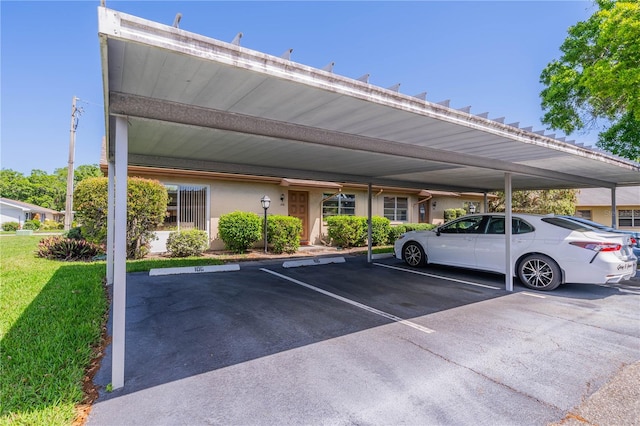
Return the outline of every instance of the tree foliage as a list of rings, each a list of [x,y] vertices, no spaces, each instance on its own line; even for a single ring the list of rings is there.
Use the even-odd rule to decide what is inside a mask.
[[[55,169],[53,174],[49,174],[42,170],[36,169],[32,170],[30,175],[26,176],[19,172],[9,169],[4,169],[0,170],[0,197],[6,198],[29,203],[59,211],[64,210],[66,201],[66,189],[67,167]],[[77,183],[89,177],[103,176],[98,165],[81,165],[74,170],[74,182]]]
[[[570,134],[577,130],[595,127],[597,119],[603,119],[609,123],[606,129],[599,136],[598,146],[615,154],[640,161],[640,3],[636,0],[596,0],[599,10],[588,19],[569,28],[568,36],[560,48],[562,56],[548,64],[541,74],[540,81],[545,87],[541,93],[542,107],[545,112],[542,122]]]
[[[154,237],[154,230],[163,222],[167,207],[168,195],[166,188],[159,181],[132,177],[128,179],[127,188],[127,259],[134,259],[142,258],[148,251],[148,245]],[[74,193],[74,208],[77,220],[82,224],[82,234],[90,241],[100,243],[106,243],[108,196],[108,179],[103,177],[86,178],[78,184]]]
[[[575,212],[575,206],[577,199],[577,194],[576,190],[570,189],[564,189],[560,190],[536,190],[514,191],[512,194],[512,210],[515,212],[541,214],[548,214],[548,213],[573,215]],[[498,198],[494,200],[489,200],[489,211],[496,212],[505,212],[505,198],[503,192],[497,192]]]

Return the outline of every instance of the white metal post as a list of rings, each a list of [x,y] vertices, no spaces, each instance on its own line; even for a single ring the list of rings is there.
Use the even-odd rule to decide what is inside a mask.
[[[617,223],[617,215],[616,194],[616,187],[612,187],[611,190],[611,226],[616,229],[618,228]]]
[[[115,131],[115,221],[114,238],[114,276],[112,309],[113,313],[112,360],[112,389],[117,389],[124,386],[125,351],[125,324],[126,302],[126,233],[127,211],[127,179],[128,157],[128,123],[126,117],[115,117],[116,122]]]
[[[512,186],[511,173],[505,173],[505,260],[506,264],[505,273],[505,285],[506,291],[513,292],[513,283],[514,267],[512,259],[511,245],[512,231]]]
[[[372,264],[372,186],[370,182],[368,185],[368,191],[367,195],[368,199],[367,209],[368,237],[368,241],[367,262]]]
[[[107,280],[107,285],[112,285],[114,280],[114,236],[115,202],[114,196],[115,191],[114,187],[115,181],[114,176],[115,168],[113,159],[108,159],[108,189],[107,232],[107,260],[106,258],[107,266],[106,276]]]

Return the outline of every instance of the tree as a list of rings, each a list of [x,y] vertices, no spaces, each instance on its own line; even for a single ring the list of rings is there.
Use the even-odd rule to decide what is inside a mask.
[[[167,207],[168,195],[166,188],[159,181],[133,177],[129,177],[127,185],[127,259],[139,259],[148,253],[148,245],[154,237],[154,231],[163,222]],[[100,243],[106,243],[108,200],[108,179],[104,177],[94,177],[85,179],[78,184],[74,192],[74,208],[77,220],[82,224],[82,233],[89,241]]]
[[[74,169],[74,185],[83,180],[92,177],[102,177],[103,174],[99,166],[95,164],[91,165],[80,165]],[[60,177],[66,184],[67,174],[68,167],[62,167],[54,170],[54,174]]]
[[[31,194],[23,201],[40,206],[60,211],[64,209],[66,192],[66,182],[56,175],[48,175],[44,170],[34,169],[28,179],[31,186]]]
[[[599,135],[598,146],[615,154],[634,160],[640,160],[640,3],[636,0],[595,0],[600,9],[587,20],[569,28],[568,36],[560,48],[563,53],[559,60],[554,60],[542,71],[540,81],[545,87],[541,93],[542,107],[545,112],[542,122],[571,135],[575,130],[595,128],[597,120],[604,119],[608,124]]]
[[[573,215],[575,211],[575,204],[577,200],[576,190],[570,189],[563,189],[561,190],[534,190],[514,191],[512,194],[512,211],[523,213],[546,214],[551,213]],[[505,198],[503,192],[497,192],[499,199],[489,200],[489,211],[496,212],[505,212]]]
[[[36,169],[32,170],[30,175],[26,178],[22,173],[9,169],[4,169],[0,170],[0,197],[21,201],[60,211],[65,209],[66,197],[66,189],[67,167],[55,169],[53,174],[49,174],[42,170]],[[74,170],[74,182],[77,183],[89,177],[99,177],[103,175],[100,169],[97,165],[81,165]]]
[[[22,173],[9,169],[2,169],[0,172],[0,197],[6,198],[19,201],[25,201],[31,196],[32,188],[28,180]]]

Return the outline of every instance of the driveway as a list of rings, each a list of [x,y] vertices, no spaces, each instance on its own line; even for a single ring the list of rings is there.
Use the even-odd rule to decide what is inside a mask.
[[[551,293],[531,292],[516,284],[514,293],[504,292],[504,276],[439,268],[410,270],[394,259],[385,259],[368,266],[363,256],[353,256],[345,262],[285,269],[280,262],[242,264],[240,271],[160,276],[138,273],[128,274],[125,388],[109,393],[103,390],[110,380],[110,357],[108,352],[94,381],[104,388],[89,417],[87,425],[178,424],[270,425],[275,424],[497,424],[541,425],[557,421],[606,383],[619,369],[640,359],[640,283],[634,280],[611,286],[566,285]]]

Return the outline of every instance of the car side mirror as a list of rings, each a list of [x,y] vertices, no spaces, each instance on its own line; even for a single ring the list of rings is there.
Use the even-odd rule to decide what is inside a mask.
[[[437,236],[440,236],[441,234],[440,230],[438,229],[437,228],[435,232]]]

